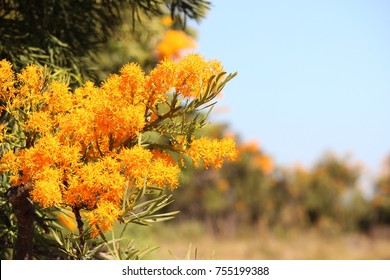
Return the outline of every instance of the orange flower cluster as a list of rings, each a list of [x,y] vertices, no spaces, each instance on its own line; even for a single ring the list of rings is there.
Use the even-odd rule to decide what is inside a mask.
[[[154,121],[150,116],[158,111],[157,106],[168,101],[169,95],[173,93],[184,98],[197,98],[205,88],[210,77],[223,71],[222,66],[218,61],[207,61],[199,55],[192,54],[179,61],[163,60],[147,77],[138,64],[131,63],[122,67],[119,74],[110,76],[99,88],[90,82],[72,91],[66,83],[54,81],[46,85],[42,70],[36,66],[29,66],[16,75],[12,72],[12,65],[4,60],[0,61],[0,96],[2,103],[6,105],[0,110],[6,110],[20,122],[26,138],[33,141],[23,149],[8,152],[0,159],[0,171],[9,174],[11,184],[31,186],[30,194],[33,201],[44,207],[56,206],[83,209],[95,235],[101,230],[110,229],[115,221],[122,213],[122,202],[127,188],[142,188],[146,186],[167,187],[172,189],[178,186],[179,167],[169,154],[163,151],[149,149],[141,145],[141,136],[147,126]],[[192,141],[190,149],[176,149],[180,153],[189,153],[197,167],[202,159],[204,167],[214,166],[220,167],[224,157],[231,159],[235,158],[235,147],[232,139],[216,140],[201,139]]]
[[[24,69],[18,74],[16,80],[12,68],[12,64],[4,59],[0,61],[0,97],[2,101],[6,103],[8,107],[12,107],[15,108],[19,106],[24,106],[28,108],[28,109],[33,108],[40,103],[42,96],[39,94],[43,86],[43,71],[39,67],[32,65],[28,66]],[[12,104],[8,102],[12,100]]]
[[[2,100],[6,99],[10,96],[14,95],[15,90],[14,86],[15,82],[14,78],[14,74],[12,70],[12,64],[9,62],[5,60],[1,60],[0,63],[0,96]]]
[[[178,62],[175,62],[170,59],[163,60],[157,67],[150,72],[147,83],[149,90],[150,88],[152,101],[159,100],[165,96],[168,91],[175,91],[185,97],[192,97],[197,98],[204,93],[211,77],[223,72],[223,66],[219,61],[215,60],[207,61],[197,54],[189,54]]]
[[[149,183],[161,187],[167,186],[172,189],[178,186],[178,178],[177,176],[180,171],[176,163],[164,152],[158,152],[145,149],[140,146],[136,146],[131,149],[124,149],[120,152],[119,157],[123,162],[125,167],[124,174],[129,178],[135,179],[135,187],[142,188],[145,183],[144,177],[148,179]]]
[[[207,169],[208,167],[213,166],[217,168],[221,167],[223,162],[223,158],[228,158],[226,159],[232,160],[236,159],[237,155],[235,148],[235,142],[230,138],[226,138],[221,140],[217,139],[210,139],[203,137],[202,138],[195,140],[191,143],[190,147],[187,153],[191,158],[195,167],[198,167],[203,162],[203,167]]]

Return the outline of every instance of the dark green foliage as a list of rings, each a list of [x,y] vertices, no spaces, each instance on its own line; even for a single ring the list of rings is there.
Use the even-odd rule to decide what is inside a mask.
[[[86,78],[90,79],[96,76],[91,69],[99,62],[93,60],[94,55],[100,50],[104,49],[110,37],[123,21],[130,21],[134,23],[141,19],[141,14],[152,15],[159,15],[171,13],[172,17],[179,18],[184,24],[187,17],[198,20],[204,17],[210,3],[206,1],[168,0],[119,0],[115,1],[105,0],[75,0],[67,1],[45,0],[30,0],[26,1],[14,0],[0,1],[0,59],[6,58],[19,70],[24,66],[31,63],[50,66],[55,76],[70,76],[73,82],[80,82]],[[130,14],[132,18],[127,18]]]

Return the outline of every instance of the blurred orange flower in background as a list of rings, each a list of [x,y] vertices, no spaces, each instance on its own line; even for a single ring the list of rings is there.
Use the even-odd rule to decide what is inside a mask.
[[[61,224],[63,224],[67,229],[71,231],[75,231],[77,228],[77,226],[75,218],[73,213],[71,212],[65,214],[61,212],[57,212],[57,217]]]
[[[252,160],[252,164],[258,167],[262,172],[267,174],[272,172],[274,166],[271,158],[265,155],[261,155],[254,157]]]
[[[163,39],[157,46],[157,55],[160,60],[166,58],[180,58],[184,50],[190,50],[196,48],[196,44],[194,39],[183,31],[175,30],[167,30],[164,35]]]
[[[241,157],[245,155],[243,154],[248,154],[252,155],[250,161],[251,164],[262,172],[266,174],[268,174],[272,172],[274,168],[274,164],[272,160],[268,155],[264,154],[263,150],[261,148],[259,141],[255,140],[250,140],[240,145],[239,150],[239,156]]]

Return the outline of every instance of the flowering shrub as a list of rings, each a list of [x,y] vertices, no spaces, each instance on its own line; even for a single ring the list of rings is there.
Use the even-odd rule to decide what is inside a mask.
[[[211,106],[214,99],[234,74],[227,75],[218,61],[209,61],[197,54],[191,54],[178,61],[166,59],[159,63],[147,76],[135,62],[122,67],[119,74],[113,74],[97,88],[91,81],[73,90],[64,82],[51,80],[45,69],[30,65],[17,74],[13,73],[11,63],[5,60],[0,61],[0,95],[2,107],[1,153],[0,170],[6,179],[5,184],[16,192],[9,192],[9,200],[15,209],[21,206],[23,200],[30,199],[45,210],[49,208],[69,209],[74,213],[80,237],[80,249],[84,247],[85,226],[83,221],[87,221],[91,238],[102,235],[104,231],[111,230],[115,221],[143,223],[169,218],[173,215],[155,213],[170,201],[160,190],[164,188],[174,189],[179,185],[178,176],[180,169],[176,159],[190,157],[196,165],[220,167],[225,158],[232,160],[236,157],[235,143],[230,138],[219,141],[203,138],[194,140],[193,133],[206,124],[206,117],[198,112]],[[145,196],[155,194],[156,198],[148,202]],[[16,215],[19,224],[25,222],[21,216]],[[27,258],[22,253],[21,258]]]

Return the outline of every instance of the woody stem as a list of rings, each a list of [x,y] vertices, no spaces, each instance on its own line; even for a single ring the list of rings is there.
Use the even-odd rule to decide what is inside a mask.
[[[80,253],[83,251],[85,243],[84,230],[83,225],[84,227],[84,224],[82,220],[80,212],[80,208],[76,206],[77,207],[73,207],[72,209],[76,219],[78,231],[79,231],[80,249]]]

